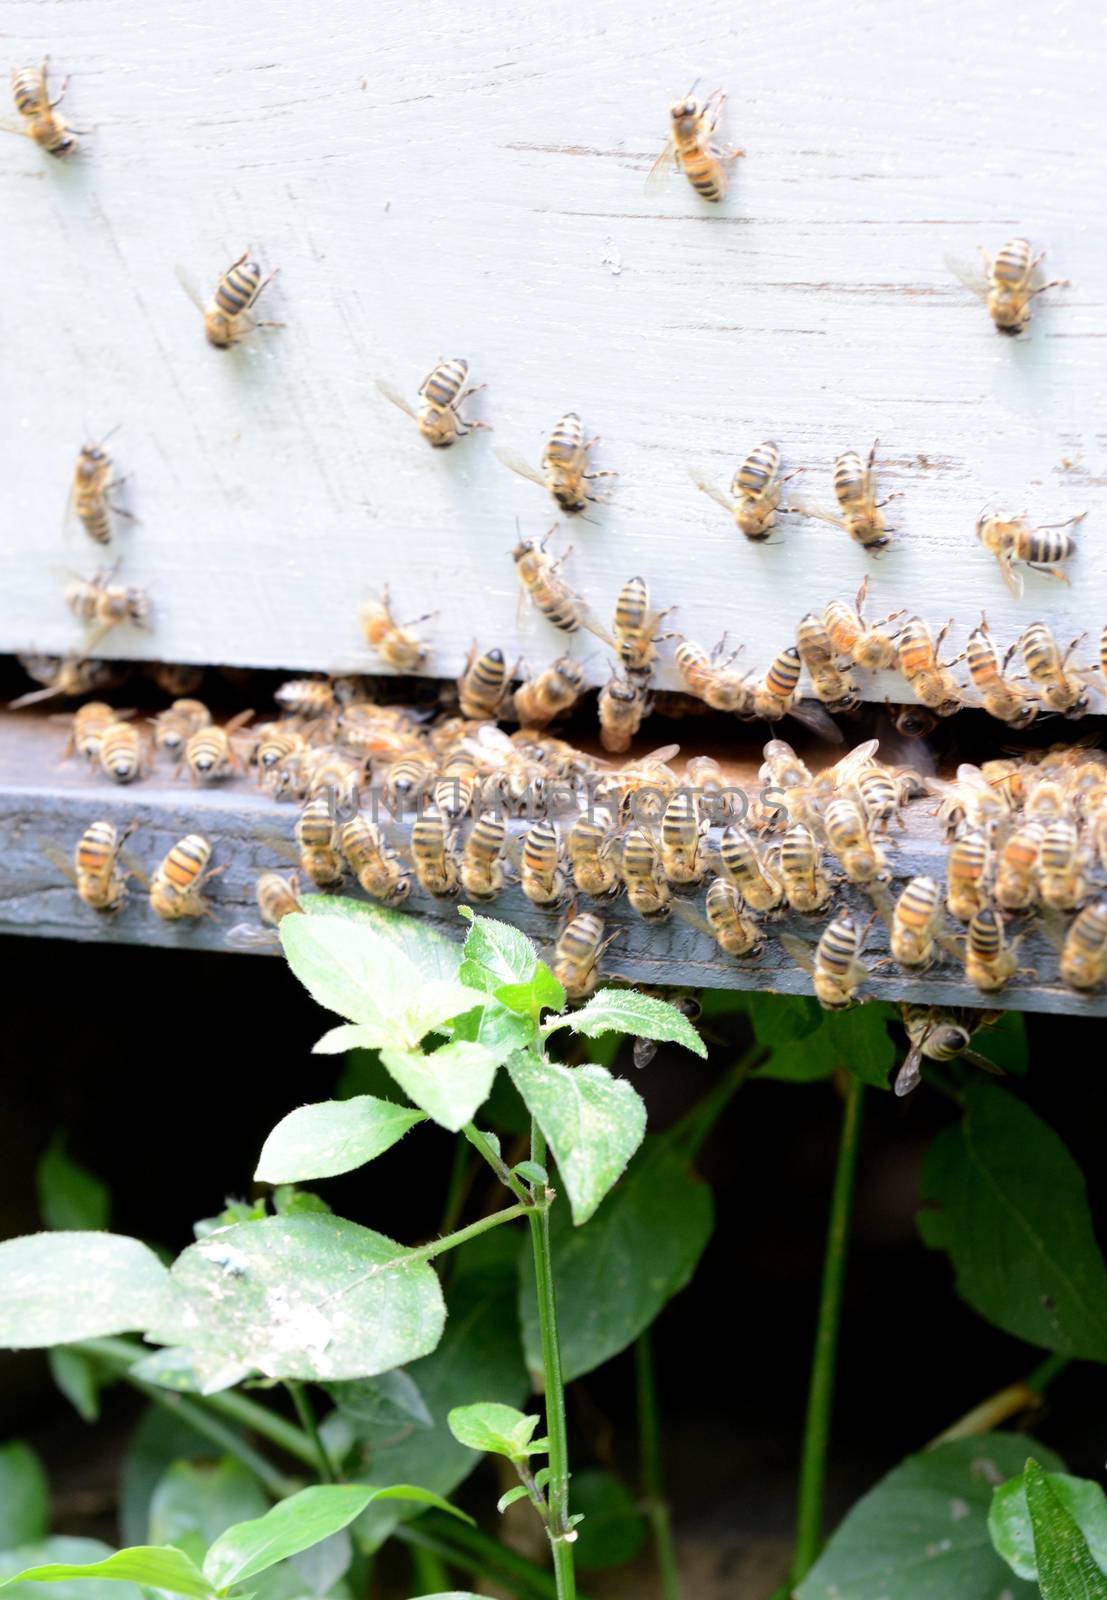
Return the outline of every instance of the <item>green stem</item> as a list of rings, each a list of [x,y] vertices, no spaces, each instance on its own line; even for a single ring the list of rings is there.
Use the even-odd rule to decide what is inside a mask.
[[[430,1511],[420,1516],[416,1522],[398,1524],[391,1536],[411,1546],[420,1545],[435,1552],[447,1563],[474,1576],[486,1575],[509,1583],[521,1600],[559,1600],[559,1592],[555,1578],[520,1554],[501,1544],[479,1529],[464,1525],[441,1513]],[[583,1594],[578,1594],[575,1600],[587,1600]]]
[[[646,1328],[635,1343],[635,1356],[640,1456],[640,1476],[653,1537],[663,1600],[681,1600],[681,1587],[672,1534],[670,1511],[664,1495],[661,1456],[661,1430],[655,1366],[650,1331]]]
[[[1054,1379],[1071,1364],[1072,1358],[1057,1354],[1053,1354],[1041,1362],[1025,1379],[1027,1388],[1040,1395],[1044,1394]]]
[[[510,1189],[520,1203],[528,1206],[533,1204],[532,1198],[523,1182],[505,1164],[488,1138],[471,1123],[464,1126],[462,1131],[466,1138],[491,1167],[501,1182]]]
[[[1070,1358],[1054,1354],[1042,1362],[1025,1378],[1009,1385],[988,1397],[959,1418],[928,1444],[928,1449],[949,1441],[995,1431],[1012,1418],[1034,1412],[1043,1406],[1045,1391],[1056,1376],[1070,1364]]]
[[[855,1181],[864,1085],[852,1073],[848,1080],[830,1214],[814,1353],[812,1363],[800,1476],[796,1539],[792,1579],[797,1584],[813,1566],[822,1546],[824,1496],[837,1352],[849,1229]]]
[[[679,1145],[691,1160],[697,1155],[702,1145],[731,1100],[737,1093],[749,1075],[768,1053],[764,1046],[754,1045],[722,1076],[716,1086],[704,1096],[666,1136],[672,1145]]]
[[[290,1380],[286,1384],[303,1431],[310,1440],[314,1449],[318,1470],[323,1483],[332,1484],[336,1481],[336,1475],[319,1430],[314,1410],[302,1382]]]
[[[557,1319],[556,1298],[553,1278],[548,1205],[531,1210],[529,1218],[534,1262],[543,1365],[550,1476],[547,1492],[549,1511],[548,1531],[553,1554],[558,1600],[574,1600],[576,1589],[572,1545],[576,1535],[569,1522],[569,1474],[566,1413]],[[546,1162],[546,1142],[536,1120],[532,1118],[530,1159],[541,1166]]]

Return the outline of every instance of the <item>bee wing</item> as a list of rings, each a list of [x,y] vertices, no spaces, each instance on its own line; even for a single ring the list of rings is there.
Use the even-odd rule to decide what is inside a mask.
[[[986,300],[988,292],[988,283],[981,274],[978,265],[946,255],[944,261],[949,270],[967,287],[982,300]]]
[[[150,879],[143,866],[129,852],[121,851],[119,855],[119,859],[128,874],[136,879],[148,889],[150,885]]]
[[[795,701],[788,715],[818,734],[829,742],[841,745],[844,741],[844,737],[837,725],[825,710],[814,700],[804,699]]]
[[[641,758],[635,764],[643,762],[666,764],[680,753],[680,744],[674,743],[660,747]]]
[[[971,1049],[963,1051],[960,1058],[972,1065],[995,1076],[1007,1076],[1005,1070],[989,1058]]]
[[[298,865],[300,861],[300,855],[296,845],[283,836],[267,830],[259,835],[259,841],[270,848],[285,860]]]
[[[870,764],[879,746],[879,739],[873,739],[864,742],[846,755],[824,776],[829,778],[835,788],[841,788],[849,784],[858,770]]]
[[[176,266],[176,275],[181,286],[188,297],[202,315],[206,314],[203,300],[196,286],[181,267]]]
[[[417,413],[401,393],[395,388],[384,380],[378,378],[374,381],[379,391],[394,404],[414,420],[418,421]]]
[[[823,511],[804,502],[798,501],[791,501],[788,506],[780,509],[807,517],[823,521],[840,529],[843,525],[840,518],[833,514]]]
[[[921,1072],[923,1057],[921,1045],[917,1043],[911,1046],[895,1078],[893,1087],[895,1095],[902,1098],[909,1094],[918,1087],[921,1081]]]
[[[1060,913],[1048,908],[1043,908],[1038,916],[1040,930],[1056,951],[1060,954],[1064,946],[1067,930],[1065,918]]]
[[[276,929],[253,924],[241,923],[231,927],[225,934],[225,941],[231,948],[247,951],[270,949],[276,952],[280,947],[279,935]]]
[[[715,485],[702,478],[694,471],[689,468],[689,475],[696,487],[706,494],[726,510],[729,514],[733,515],[733,504],[729,497]]]
[[[540,471],[530,465],[518,453],[504,447],[496,447],[493,452],[501,462],[511,470],[544,488],[546,487],[545,479]]]
[[[42,688],[28,692],[9,702],[8,709],[13,710],[37,703],[47,699],[61,695],[63,691],[55,685],[49,685]]]
[[[643,186],[646,191],[654,190],[660,186],[662,180],[667,174],[665,170],[666,162],[670,161],[675,165],[677,156],[676,145],[670,137],[650,170]]]
[[[701,914],[685,901],[674,898],[671,909],[687,923],[703,933],[715,943],[715,934],[707,918]]]
[[[811,952],[811,947],[804,941],[792,935],[785,933],[781,933],[777,936],[782,946],[795,962],[810,975],[814,977],[815,967],[814,958]]]
[[[69,855],[54,840],[45,839],[38,841],[41,853],[55,866],[75,885],[77,881],[77,875]]]
[[[885,925],[890,931],[893,925],[894,911],[892,900],[886,889],[881,885],[874,883],[869,887],[869,893],[875,907]]]

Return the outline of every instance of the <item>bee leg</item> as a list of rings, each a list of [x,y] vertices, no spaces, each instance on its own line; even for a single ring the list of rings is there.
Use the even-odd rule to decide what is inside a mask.
[[[591,480],[602,477],[611,477],[621,475],[616,471],[608,469],[594,472],[583,473],[581,476],[587,480]]]
[[[64,97],[70,82],[70,77],[67,75],[63,81],[56,97],[48,102],[50,109],[54,109],[60,104]]]
[[[1084,520],[1087,515],[1087,511],[1077,514],[1062,522],[1057,524],[1046,524],[1038,525],[1033,531],[1038,531],[1044,529],[1059,529],[1078,524]]]
[[[1053,577],[1071,586],[1071,580],[1065,572],[1059,567],[1050,567],[1029,561],[1027,564],[1030,569]]]

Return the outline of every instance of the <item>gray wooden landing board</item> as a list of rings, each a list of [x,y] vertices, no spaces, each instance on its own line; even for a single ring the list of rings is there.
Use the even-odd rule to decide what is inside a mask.
[[[280,854],[279,841],[291,841],[296,807],[277,804],[241,778],[220,787],[192,788],[158,771],[151,779],[123,789],[85,771],[77,761],[58,765],[64,735],[44,719],[0,718],[0,933],[226,951],[225,933],[233,924],[257,921],[252,889],[259,870],[290,865]],[[69,853],[84,827],[101,816],[120,826],[139,821],[128,851],[150,871],[185,832],[202,831],[215,845],[214,863],[226,868],[210,887],[214,918],[170,924],[154,915],[138,883],[118,916],[102,917],[84,907],[61,872],[43,853],[42,841],[52,840]],[[810,993],[811,981],[772,936],[757,961],[739,961],[724,955],[704,933],[675,915],[666,923],[646,925],[622,900],[602,911],[609,931],[623,930],[604,967],[637,983]],[[1041,976],[1013,983],[1000,996],[985,998],[961,981],[958,967],[948,964],[916,978],[893,966],[876,967],[862,993],[870,998],[1107,1016],[1107,997],[1082,998],[1059,984],[1054,949],[1035,931],[1024,941],[1023,958]],[[892,860],[898,881],[919,873],[944,876],[944,848],[929,800],[912,803]],[[539,911],[526,900],[517,886],[508,886],[493,903],[475,908],[519,926],[548,956],[564,913]],[[464,932],[455,901],[436,902],[415,884],[407,907],[413,915],[430,917],[460,939]],[[815,940],[824,922],[790,914],[769,926]],[[865,957],[870,966],[888,952],[885,931],[878,921],[873,927]],[[846,895],[864,921],[872,910],[862,893],[847,889]],[[392,842],[403,843],[403,829],[385,824]]]

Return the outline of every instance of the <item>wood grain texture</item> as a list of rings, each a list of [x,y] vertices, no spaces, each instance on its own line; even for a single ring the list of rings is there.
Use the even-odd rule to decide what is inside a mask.
[[[259,870],[287,867],[296,807],[275,804],[244,779],[198,789],[171,779],[163,766],[147,781],[122,789],[71,761],[58,765],[64,736],[46,719],[0,717],[0,932],[189,948],[227,949],[226,932],[232,925],[257,921],[252,887]],[[712,939],[679,916],[647,925],[621,900],[599,907],[608,931],[621,930],[603,968],[638,983],[810,993],[811,982],[774,937],[780,930],[815,943],[826,921],[792,914],[765,922],[768,938],[759,958],[736,960],[721,953]],[[166,924],[152,912],[140,885],[132,881],[128,902],[117,915],[101,916],[81,905],[70,883],[42,850],[47,840],[69,853],[86,826],[101,816],[121,827],[136,819],[138,827],[127,851],[150,872],[183,834],[200,831],[215,845],[214,863],[225,869],[210,885],[214,918]],[[957,964],[946,964],[916,977],[878,961],[887,954],[887,936],[879,921],[872,928],[864,957],[872,972],[860,997],[1107,1016],[1107,996],[1079,996],[1058,982],[1056,951],[1034,930],[1020,952],[1034,976],[1022,975],[1000,995],[984,997],[963,982]],[[893,838],[894,890],[912,875],[927,873],[944,878],[945,849],[929,799],[908,806],[906,832]],[[493,902],[473,907],[521,928],[548,957],[566,913],[537,909],[511,884]],[[460,940],[465,936],[456,901],[436,901],[415,884],[404,909],[434,921]],[[863,922],[873,914],[870,900],[848,887],[841,893]],[[402,850],[406,829],[385,822],[385,832]],[[687,902],[702,915],[702,893]],[[521,820],[510,825],[517,836],[527,825]],[[581,897],[578,910],[592,905]]]
[[[907,604],[940,623],[954,613],[956,650],[984,606],[1003,643],[1040,615],[1066,640],[1107,620],[1105,372],[1102,44],[1096,10],[1075,0],[1021,13],[990,0],[861,0],[852,8],[806,0],[740,17],[722,0],[671,13],[630,0],[600,0],[571,19],[539,3],[365,7],[335,0],[323,18],[279,0],[230,9],[214,0],[167,0],[151,15],[120,0],[7,0],[4,56],[15,67],[51,54],[56,72],[73,74],[65,111],[88,135],[78,159],[52,162],[27,140],[3,140],[0,203],[9,228],[0,281],[7,382],[0,393],[1,648],[64,652],[80,639],[60,600],[66,567],[90,573],[101,552],[61,527],[69,477],[81,439],[121,424],[113,444],[138,523],[118,527],[122,574],[154,592],[158,631],[119,630],[105,648],[116,655],[340,671],[369,665],[356,620],[358,601],[390,580],[401,617],[438,607],[430,672],[454,676],[474,635],[538,666],[565,642],[533,613],[519,621],[510,545],[549,526],[553,503],[493,457],[498,444],[537,460],[552,422],[571,407],[603,438],[595,464],[621,472],[612,504],[561,530],[575,547],[565,574],[605,617],[624,578],[642,572],[678,627],[709,646],[725,628],[762,670],[805,611],[871,578],[875,612]],[[725,486],[740,456],[765,436],[777,439],[806,499],[829,509],[832,457],[879,435],[882,488],[899,490],[896,547],[875,561],[827,525],[790,518],[769,548],[750,547],[687,476],[692,467]],[[696,75],[731,92],[722,134],[749,151],[722,206],[701,203],[678,175],[648,194],[642,184],[667,132],[667,105]],[[1044,296],[1028,337],[1006,341],[942,259],[1029,235],[1073,286]],[[977,511],[993,502],[1049,522],[1087,508],[1071,589],[1032,574],[1018,603],[972,535]],[[373,385],[379,375],[411,394],[437,356],[467,355],[495,431],[436,454]],[[288,323],[228,354],[209,349],[175,272],[180,265],[205,293],[247,245],[280,272],[263,312]],[[573,646],[597,682],[607,675],[606,653],[587,635]],[[865,693],[907,697],[889,674]]]

